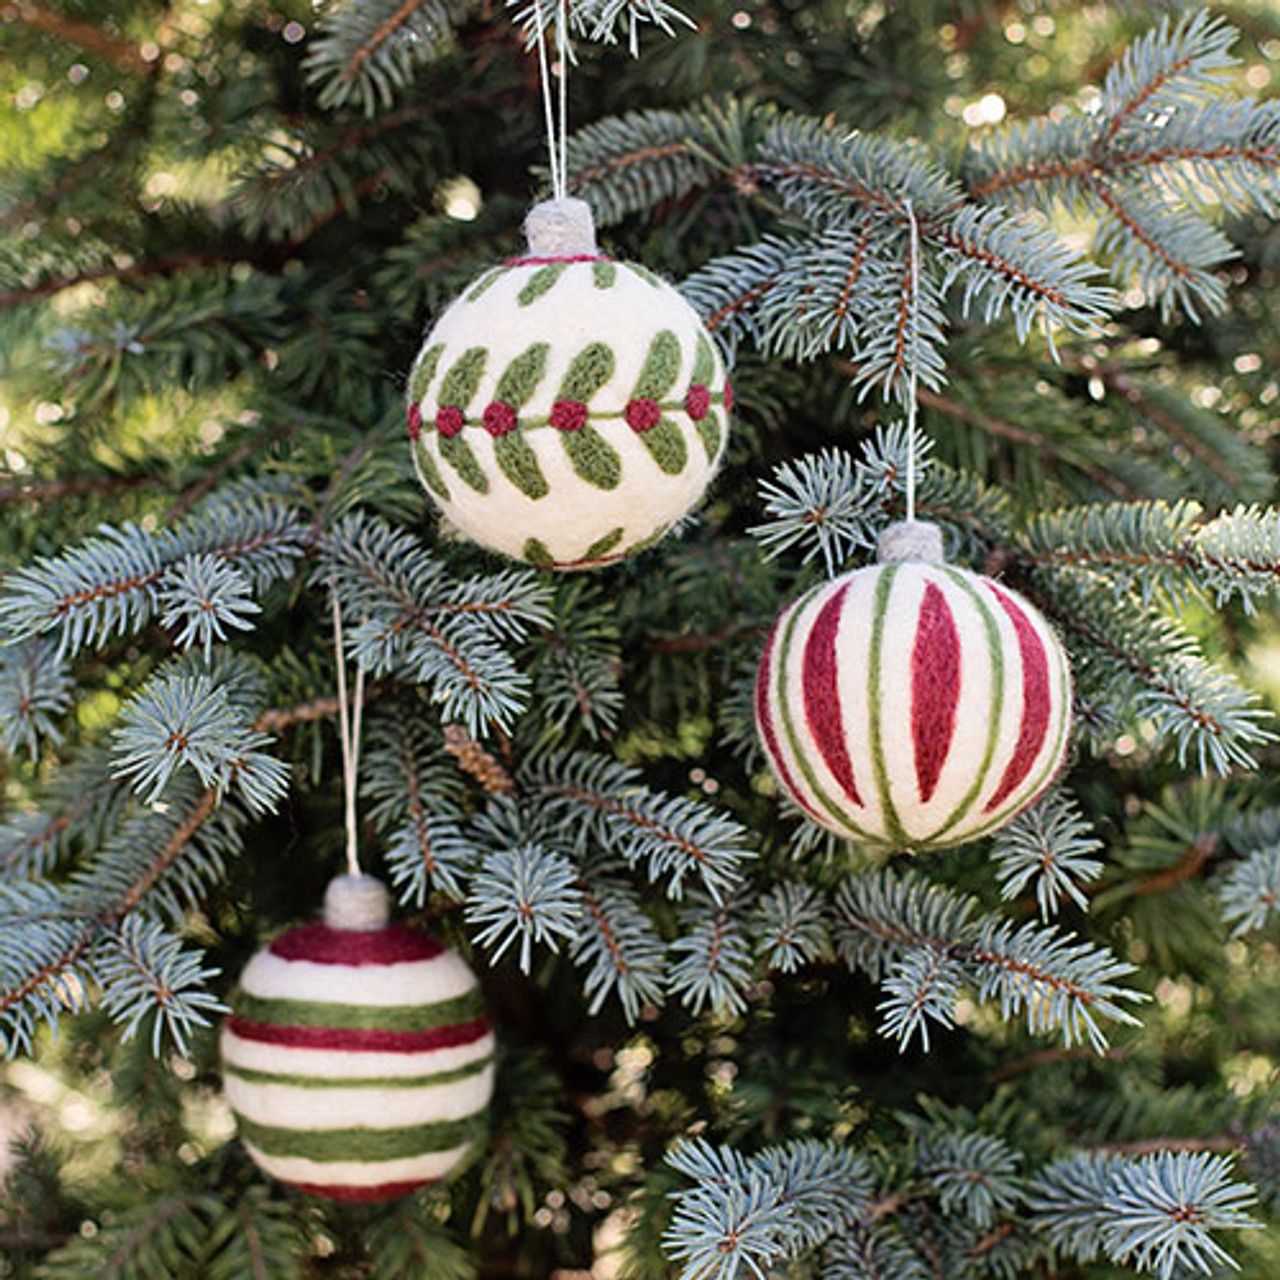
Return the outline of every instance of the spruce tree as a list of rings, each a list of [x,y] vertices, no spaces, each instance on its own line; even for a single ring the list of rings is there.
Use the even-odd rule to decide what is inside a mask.
[[[1280,508],[1276,501],[1280,17],[1263,2],[1214,11],[1124,4],[587,1],[572,4],[566,188],[591,204],[605,249],[677,282],[731,360],[735,405],[726,462],[699,512],[643,554],[593,573],[561,574],[499,561],[440,522],[415,477],[405,427],[405,381],[426,329],[460,288],[519,249],[520,220],[549,178],[534,38],[566,19],[566,6],[442,0],[52,0],[0,6],[6,113],[0,186],[0,1043],[0,1128],[12,1138],[0,1203],[0,1278],[657,1277],[930,1280],[1280,1274],[1280,1119],[1275,1110],[1280,1031],[1280,797],[1274,779]],[[920,515],[942,528],[952,562],[1001,578],[1053,621],[1073,660],[1075,729],[1067,768],[1046,795],[995,835],[945,852],[880,851],[826,833],[786,799],[755,737],[752,684],[772,618],[807,587],[872,560],[877,537],[904,510],[914,380]],[[455,1180],[379,1206],[336,1206],[272,1183],[238,1144],[221,1090],[216,1029],[248,957],[282,927],[314,916],[343,859],[344,813],[331,599],[345,622],[345,661],[366,673],[359,848],[409,919],[457,947],[476,968],[501,1045],[496,1095],[482,1151]]]

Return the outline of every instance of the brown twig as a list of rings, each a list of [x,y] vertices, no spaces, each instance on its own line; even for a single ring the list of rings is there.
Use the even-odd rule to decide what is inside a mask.
[[[1097,178],[1126,169],[1192,161],[1244,160],[1262,167],[1280,164],[1280,146],[1245,146],[1225,144],[1214,147],[1155,147],[1132,151],[1084,157],[1068,161],[1038,161],[1013,169],[996,172],[970,188],[970,195],[977,200],[1001,190],[1027,183],[1072,178],[1082,179]]]
[[[292,707],[269,709],[261,713],[254,721],[253,728],[260,732],[278,732],[293,725],[330,717],[338,715],[339,704],[336,696],[322,696]],[[367,689],[366,701],[373,695]]]
[[[1177,863],[1154,872],[1139,881],[1132,891],[1134,896],[1143,897],[1167,891],[1198,876],[1206,864],[1219,850],[1221,839],[1217,832],[1208,832],[1197,837],[1188,847]]]
[[[151,476],[106,476],[74,477],[50,480],[29,480],[0,485],[0,504],[38,503],[92,494],[99,495],[122,492],[162,482]]]
[[[1198,457],[1229,487],[1238,487],[1244,478],[1224,464],[1223,459],[1204,443],[1187,430],[1177,419],[1158,406],[1121,370],[1112,366],[1104,366],[1097,371],[1105,385],[1119,393],[1132,408],[1189,452]]]
[[[1123,1154],[1137,1155],[1157,1153],[1163,1151],[1229,1151],[1243,1148],[1246,1144],[1244,1137],[1228,1135],[1219,1135],[1205,1138],[1187,1137],[1160,1137],[1100,1144],[1094,1150]]]
[[[124,280],[176,273],[229,262],[247,260],[243,251],[217,253],[192,252],[118,265],[114,264],[46,278],[33,285],[0,292],[0,310],[10,309],[21,304],[58,293],[74,286],[108,280]]]
[[[364,44],[355,51],[344,68],[340,78],[347,83],[353,81],[370,57],[423,6],[425,0],[404,0],[400,7],[379,26]]]
[[[1098,178],[1091,178],[1087,184],[1101,202],[1124,227],[1145,247],[1163,262],[1171,272],[1183,279],[1192,278],[1196,272],[1177,259],[1148,232],[1125,206],[1109,184]]]
[[[170,522],[183,516],[222,480],[228,473],[258,450],[278,440],[286,438],[296,430],[296,423],[286,423],[264,431],[256,431],[222,459],[195,483],[183,491],[165,512],[164,521]]]
[[[1092,1048],[1056,1046],[1039,1050],[1009,1062],[992,1073],[990,1078],[993,1083],[998,1083],[1028,1071],[1057,1062],[1082,1060],[1091,1062],[1106,1061],[1124,1061],[1130,1056],[1130,1050],[1124,1047],[1110,1047],[1100,1054]]]
[[[0,18],[17,20],[34,29],[39,30],[105,59],[126,70],[140,74],[151,74],[160,62],[160,57],[149,61],[136,46],[113,35],[90,22],[72,18],[24,0],[17,0],[0,9]]]
[[[600,164],[591,166],[568,175],[566,184],[569,190],[578,189],[587,183],[639,163],[685,154],[690,148],[684,141],[665,144],[648,146],[615,156]]]

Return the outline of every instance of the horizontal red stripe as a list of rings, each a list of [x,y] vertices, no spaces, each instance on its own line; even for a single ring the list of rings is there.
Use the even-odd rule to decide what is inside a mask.
[[[505,265],[510,267],[519,266],[533,266],[550,265],[562,263],[603,263],[613,261],[609,257],[602,255],[575,254],[560,256],[528,256],[511,258],[507,260]]]
[[[322,923],[312,923],[288,930],[273,941],[268,949],[272,954],[288,960],[302,960],[314,963],[350,966],[380,965],[434,958],[445,950],[442,943],[425,932],[394,924],[377,930],[334,929]]]
[[[381,1052],[408,1053],[473,1044],[491,1030],[488,1020],[482,1017],[467,1022],[421,1031],[396,1031],[376,1028],[348,1029],[278,1025],[256,1022],[232,1015],[226,1021],[227,1029],[242,1039],[299,1048],[328,1049],[355,1052]]]
[[[393,1182],[366,1186],[330,1185],[289,1181],[285,1184],[292,1188],[310,1195],[352,1203],[366,1203],[400,1198],[438,1179],[420,1179],[411,1181]]]

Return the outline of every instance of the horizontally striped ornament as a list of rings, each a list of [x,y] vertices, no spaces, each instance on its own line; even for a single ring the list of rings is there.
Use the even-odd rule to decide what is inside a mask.
[[[769,635],[757,676],[755,717],[769,762],[787,792],[814,821],[852,840],[903,849],[938,849],[978,838],[1004,825],[1048,786],[1064,760],[1070,728],[1071,680],[1066,653],[1043,616],[1024,598],[992,579],[943,563],[941,532],[933,525],[905,522],[885,531],[879,562],[814,588],[782,612]]]
[[[424,932],[390,924],[386,888],[370,876],[342,876],[329,885],[324,922],[289,929],[253,957],[244,971],[220,1040],[226,1093],[246,1149],[263,1171],[303,1191],[338,1200],[371,1201],[397,1198],[462,1166],[485,1132],[492,1088],[494,1039],[474,975],[461,958]]]

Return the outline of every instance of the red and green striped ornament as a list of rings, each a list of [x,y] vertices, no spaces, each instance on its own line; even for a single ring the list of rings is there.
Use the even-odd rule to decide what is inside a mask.
[[[818,586],[786,608],[772,627],[759,668],[756,687],[756,723],[767,757],[782,786],[807,815],[823,826],[854,841],[900,849],[940,849],[976,839],[1004,825],[1046,789],[1062,767],[1070,732],[1071,678],[1066,653],[1045,618],[1026,599],[996,580],[944,563],[940,529],[914,520],[890,527],[881,539],[879,562]]]
[[[373,877],[349,874],[330,883],[323,922],[289,929],[251,959],[243,974],[220,1038],[225,1090],[247,1152],[266,1173],[300,1190],[330,1199],[359,1202],[392,1199],[448,1176],[466,1163],[485,1135],[492,1087],[494,1039],[474,974],[463,960],[427,933],[390,923],[387,890]]]

